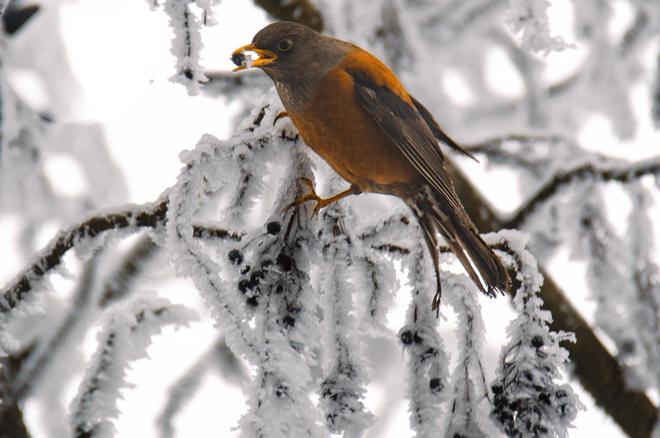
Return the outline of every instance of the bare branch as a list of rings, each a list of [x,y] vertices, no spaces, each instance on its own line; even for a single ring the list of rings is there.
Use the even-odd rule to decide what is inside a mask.
[[[275,0],[255,0],[255,3],[278,20],[293,21],[307,26],[317,31],[322,31],[324,26],[323,19],[320,13],[312,3],[308,0],[293,0],[289,1]]]

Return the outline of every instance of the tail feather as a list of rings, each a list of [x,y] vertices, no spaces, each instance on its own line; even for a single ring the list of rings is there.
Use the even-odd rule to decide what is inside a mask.
[[[504,293],[510,289],[511,281],[507,271],[498,257],[493,251],[483,240],[472,222],[465,223],[468,215],[463,211],[459,214],[442,207],[446,206],[446,203],[437,202],[430,196],[421,196],[415,198],[411,206],[418,218],[434,261],[438,283],[438,299],[440,291],[438,268],[437,245],[435,235],[438,232],[443,235],[450,249],[461,263],[469,276],[482,292],[490,296],[494,296],[496,292]]]

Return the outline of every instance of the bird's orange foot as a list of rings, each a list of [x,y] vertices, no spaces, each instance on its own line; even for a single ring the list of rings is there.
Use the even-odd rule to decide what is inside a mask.
[[[279,113],[278,113],[274,119],[272,124],[275,125],[279,119],[286,117],[290,117],[287,111],[283,111]]]
[[[302,177],[301,180],[306,186],[310,193],[307,194],[297,199],[286,208],[288,209],[309,201],[314,201],[315,205],[313,210],[312,217],[318,213],[323,208],[335,202],[348,195],[362,193],[357,186],[353,185],[347,190],[328,198],[321,198],[316,194],[313,183],[309,178]]]

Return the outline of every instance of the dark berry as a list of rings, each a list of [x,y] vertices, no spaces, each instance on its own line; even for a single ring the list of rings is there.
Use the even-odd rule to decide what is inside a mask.
[[[412,344],[413,340],[413,335],[411,331],[406,330],[400,334],[400,337],[401,341],[404,345],[408,345]]]
[[[532,338],[531,343],[534,348],[539,348],[543,346],[544,345],[544,341],[542,336],[538,335]]]
[[[246,265],[241,271],[241,274],[245,274],[250,271],[251,268],[250,265]]]
[[[293,261],[290,257],[283,253],[280,253],[277,258],[276,262],[281,269],[285,272],[287,272],[291,270],[293,266]]]
[[[268,233],[272,235],[275,235],[279,233],[281,229],[281,225],[279,222],[273,221],[268,223],[266,228]]]
[[[549,394],[545,393],[541,393],[538,398],[539,398],[539,401],[545,404],[549,405],[551,402]]]
[[[439,392],[443,390],[444,386],[440,378],[431,378],[429,382],[429,387],[432,391],[437,392]]]
[[[243,261],[244,260],[243,256],[240,251],[236,250],[238,249],[232,249],[228,254],[228,258],[230,262],[236,265],[240,265]]]
[[[275,395],[279,398],[281,398],[285,396],[286,394],[286,390],[284,387],[280,386],[279,385],[275,392]]]
[[[419,344],[423,342],[423,338],[417,333],[419,332],[414,332],[413,337],[413,341],[415,344]]]
[[[258,305],[258,301],[256,296],[251,296],[253,297],[249,297],[246,301],[247,304],[253,307],[255,307]]]
[[[242,66],[245,61],[245,55],[242,53],[234,53],[233,55],[232,53],[231,61],[237,66]]]
[[[257,270],[252,273],[250,277],[250,281],[256,284],[258,284],[259,280],[263,279],[265,276],[264,272],[259,270]]]
[[[282,322],[285,328],[291,328],[295,326],[295,318],[289,315],[287,315],[283,317]]]
[[[501,394],[503,392],[503,388],[502,386],[498,384],[494,384],[493,386],[492,384],[492,389],[493,393],[497,395],[497,394]]]
[[[255,285],[251,281],[246,279],[241,279],[238,284],[238,288],[240,292],[245,293],[249,290],[253,289]]]
[[[183,72],[184,75],[187,79],[192,80],[194,75],[192,70],[188,68],[189,69],[185,69]]]

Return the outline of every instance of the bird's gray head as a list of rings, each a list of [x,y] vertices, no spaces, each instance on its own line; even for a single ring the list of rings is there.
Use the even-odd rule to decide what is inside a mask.
[[[343,59],[348,51],[350,44],[323,35],[306,26],[291,22],[284,21],[270,24],[259,31],[254,37],[251,44],[239,48],[232,55],[232,60],[238,67],[234,70],[240,70],[256,66],[265,72],[276,82],[288,84],[294,84],[320,78]],[[260,58],[250,62],[245,56],[244,52],[256,52]]]

